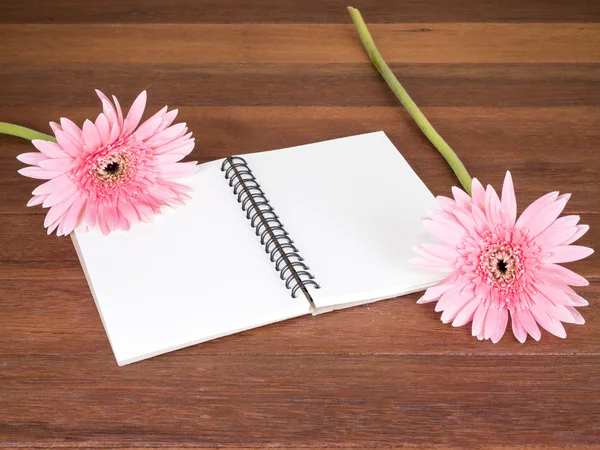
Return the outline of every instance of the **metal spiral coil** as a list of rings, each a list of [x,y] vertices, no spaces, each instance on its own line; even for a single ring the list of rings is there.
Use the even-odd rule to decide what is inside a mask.
[[[310,303],[314,305],[307,288],[309,285],[319,290],[320,286],[315,280],[309,268],[270,203],[247,163],[243,158],[235,156],[227,158],[222,162],[221,169],[241,207],[260,241],[279,275],[286,288],[290,290],[294,299],[300,290],[305,294]]]

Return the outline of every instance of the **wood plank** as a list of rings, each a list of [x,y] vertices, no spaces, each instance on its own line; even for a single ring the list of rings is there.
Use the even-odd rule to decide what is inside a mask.
[[[600,420],[600,356],[565,356],[558,359],[551,356],[324,356],[263,356],[245,355],[189,357],[180,354],[123,368],[108,364],[105,359],[74,355],[66,357],[44,356],[20,359],[0,358],[3,408],[0,412],[5,445],[47,446],[58,445],[127,447],[137,444],[141,437],[153,446],[219,445],[224,446],[250,445],[297,446],[453,445],[467,447],[485,445],[534,445],[549,440],[555,445],[600,445],[597,424]],[[44,397],[35,394],[44,386]]]
[[[0,23],[348,23],[347,0],[306,0],[299,2],[292,0],[254,1],[251,8],[246,2],[235,0],[173,0],[169,2],[154,0],[119,2],[108,0],[97,0],[92,8],[77,0],[22,0],[18,2],[0,2]],[[371,23],[418,22],[553,22],[568,21],[595,22],[600,21],[600,10],[593,0],[571,0],[567,3],[550,0],[505,0],[500,4],[494,0],[455,0],[451,2],[442,2],[435,0],[411,0],[400,2],[392,2],[384,0],[371,0],[363,5],[354,5],[361,8]]]
[[[7,25],[0,27],[0,39],[3,43],[3,50],[0,54],[0,65],[85,62],[104,63],[151,63],[157,61],[165,63],[303,63],[353,63],[366,61],[367,57],[359,41],[353,25],[283,25],[279,24],[249,25],[78,25]],[[600,63],[600,24],[576,23],[533,23],[525,27],[519,24],[489,23],[416,23],[412,24],[373,24],[370,28],[375,39],[388,62],[421,63],[568,63]]]
[[[508,329],[500,343],[482,342],[471,336],[471,326],[456,328],[440,322],[440,313],[434,312],[434,305],[419,305],[415,303],[421,294],[414,294],[395,299],[317,316],[307,316],[259,328],[190,347],[157,358],[167,361],[178,355],[201,361],[205,356],[237,354],[251,355],[460,355],[600,355],[600,337],[596,325],[600,320],[600,290],[594,282],[591,286],[576,289],[579,294],[588,299],[590,305],[579,310],[588,323],[582,326],[565,324],[568,339],[562,340],[542,330],[542,338],[538,343],[529,338],[525,344],[520,344]],[[3,337],[0,357],[22,359],[27,355],[54,355],[69,358],[75,355],[88,355],[89,359],[100,358],[108,366],[116,365],[92,297],[80,269],[79,278],[65,279],[61,277],[62,265],[59,261],[55,266],[56,278],[43,278],[25,282],[20,278],[2,280],[0,287],[0,313]]]
[[[473,175],[500,189],[506,169],[513,171],[520,208],[551,190],[573,193],[567,212],[587,214],[600,212],[600,186],[597,182],[597,143],[600,138],[597,116],[600,112],[596,107],[508,108],[487,108],[436,107],[423,109],[433,124],[455,149]],[[457,183],[444,160],[430,145],[400,105],[393,107],[246,107],[242,108],[212,107],[180,107],[180,119],[188,123],[196,138],[196,148],[190,158],[203,162],[227,156],[290,146],[384,129],[435,195],[448,195],[449,187]],[[26,209],[25,205],[39,181],[22,177],[15,171],[24,166],[15,159],[18,154],[31,150],[31,144],[17,138],[0,136],[0,213],[43,213],[40,207]],[[41,130],[48,130],[47,121],[65,115],[80,123],[87,117],[95,117],[99,110],[95,108],[24,108],[0,108],[0,117],[9,117],[15,122]],[[149,113],[163,105],[152,103]]]
[[[132,94],[143,89],[149,89],[152,102],[182,106],[397,106],[398,102],[371,64],[359,63],[320,64],[296,63],[278,64],[230,63],[208,64],[164,64],[160,63],[128,64],[51,64],[5,67],[0,72],[0,106],[96,107],[98,101],[92,90],[99,88],[107,92]],[[552,63],[530,64],[411,64],[397,63],[390,66],[420,106],[520,106],[600,106],[600,64],[572,64]]]

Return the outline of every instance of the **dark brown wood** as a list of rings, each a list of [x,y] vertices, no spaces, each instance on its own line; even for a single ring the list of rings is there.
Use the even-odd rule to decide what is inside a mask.
[[[179,447],[314,447],[359,448],[384,445],[462,448],[600,447],[600,257],[596,255],[568,266],[592,281],[591,286],[576,289],[591,305],[580,310],[588,322],[584,326],[566,325],[568,339],[562,340],[543,332],[542,341],[519,344],[508,332],[498,345],[475,340],[467,327],[458,329],[442,324],[432,305],[416,305],[419,294],[315,317],[304,317],[231,336],[121,368],[117,367],[70,239],[45,236],[42,208],[24,206],[38,182],[19,176],[17,154],[32,150],[28,142],[0,135],[0,447],[174,448]],[[447,166],[407,116],[368,61],[341,1],[293,0],[246,2],[230,0],[123,1],[24,0],[0,4],[0,118],[48,132],[48,121],[64,116],[79,122],[100,112],[93,88],[116,94],[127,105],[142,88],[149,91],[149,113],[167,104],[177,108],[197,139],[191,159],[202,161],[384,129],[435,195],[446,195],[456,182]],[[378,0],[353,4],[362,10],[385,57],[440,133],[452,144],[474,176],[499,188],[506,168],[513,172],[520,209],[552,189],[573,194],[565,213],[580,215],[592,227],[580,244],[599,248],[600,198],[598,143],[600,139],[600,4],[596,1]]]
[[[423,22],[594,22],[600,21],[600,8],[595,0],[568,0],[568,6],[553,0],[482,0],[478,1],[464,0],[443,1],[435,0],[406,0],[400,1],[378,0],[361,0],[350,2],[343,0],[289,0],[248,2],[236,0],[177,0],[165,1],[161,0],[97,1],[91,4],[75,0],[65,0],[58,2],[51,0],[22,0],[18,2],[0,2],[0,23],[310,23],[348,23],[346,8],[349,4],[364,10],[368,21],[372,23]]]

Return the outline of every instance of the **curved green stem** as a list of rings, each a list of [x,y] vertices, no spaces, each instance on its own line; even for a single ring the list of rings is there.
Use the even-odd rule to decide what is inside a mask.
[[[456,175],[460,183],[469,194],[471,193],[471,183],[472,179],[465,167],[453,150],[437,132],[418,107],[394,75],[379,52],[361,15],[359,11],[352,7],[347,7],[364,47],[373,63],[388,85],[412,117],[424,134],[443,156],[446,160]]]
[[[37,139],[49,141],[56,142],[56,139],[52,136],[21,126],[3,122],[0,122],[0,134],[6,134],[22,138],[29,140]]]

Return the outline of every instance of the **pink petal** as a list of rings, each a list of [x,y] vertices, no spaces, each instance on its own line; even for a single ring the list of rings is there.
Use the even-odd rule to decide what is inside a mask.
[[[45,195],[41,195],[39,196],[35,196],[31,198],[28,202],[26,206],[29,207],[38,205],[43,203],[47,196]]]
[[[149,119],[142,124],[134,133],[135,137],[141,141],[144,141],[155,133],[162,121],[162,117],[157,117],[153,119]]]
[[[485,211],[485,190],[479,180],[473,177],[471,191],[472,189],[472,202],[474,206],[478,207],[481,211]]]
[[[461,208],[457,208],[452,212],[457,219],[463,226],[467,230],[475,230],[477,227],[477,223],[474,218],[472,214],[467,212]]]
[[[551,317],[557,320],[567,323],[575,323],[575,320],[573,316],[570,312],[568,308],[572,308],[571,306],[567,306],[560,304],[554,306],[548,313]]]
[[[128,135],[133,133],[133,132],[139,124],[145,108],[147,99],[147,94],[144,89],[138,96],[133,103],[125,119],[124,124],[122,135]]]
[[[78,196],[73,204],[72,204],[67,213],[62,224],[62,233],[66,235],[70,234],[80,222],[82,217],[84,208],[86,203],[86,198],[82,196]]]
[[[31,194],[36,195],[50,194],[56,190],[60,190],[65,188],[72,183],[68,175],[63,174],[44,183],[37,187]]]
[[[563,339],[566,338],[566,332],[561,322],[555,319],[552,319],[546,312],[541,309],[535,304],[530,310],[530,311],[539,325],[547,331],[552,334]]]
[[[83,125],[83,138],[85,146],[87,151],[98,149],[101,145],[102,141],[99,133],[95,126],[91,121],[86,119]]]
[[[31,141],[34,146],[42,153],[46,156],[51,158],[64,157],[68,156],[66,152],[56,143],[48,141],[35,139]]]
[[[442,260],[449,262],[454,263],[460,255],[456,249],[446,245],[441,244],[427,243],[422,243],[419,247],[428,253]]]
[[[120,129],[120,125],[118,119],[117,114],[111,102],[106,97],[101,99],[102,104],[103,108],[103,113],[106,117],[108,122],[111,127],[116,125]]]
[[[186,123],[178,123],[162,131],[157,133],[146,141],[146,144],[154,148],[164,145],[184,135],[187,131]]]
[[[453,327],[459,327],[465,325],[470,322],[473,318],[476,309],[481,303],[480,299],[477,296],[467,303],[458,313],[452,324]]]
[[[72,181],[68,187],[58,190],[53,191],[52,193],[47,196],[43,203],[43,207],[48,208],[46,207],[51,207],[65,200],[71,196],[76,192],[78,188]]]
[[[82,145],[76,141],[69,135],[65,132],[57,131],[56,136],[57,141],[61,148],[72,157],[77,157],[82,151]]]
[[[512,328],[514,336],[515,336],[520,343],[524,343],[525,342],[527,337],[527,333],[520,322],[518,316],[514,313],[511,312]]]
[[[534,318],[531,313],[527,310],[518,310],[515,314],[518,319],[520,323],[527,332],[534,340],[539,341],[541,337],[541,333]]]
[[[449,245],[454,247],[458,244],[462,243],[465,238],[465,233],[461,232],[454,228],[451,228],[432,220],[424,220],[423,224],[426,229],[443,242]]]
[[[495,225],[499,225],[503,223],[502,210],[500,200],[496,192],[491,185],[488,185],[486,189],[485,202],[485,211],[489,221]]]
[[[420,300],[416,303],[427,303],[431,301],[435,301],[445,292],[452,287],[452,282],[446,281],[453,278],[451,274],[445,279],[437,284],[427,289],[422,299],[423,301]]]
[[[196,161],[181,163],[168,164],[161,166],[161,176],[167,178],[174,178],[181,177],[190,176],[196,173],[199,169]]]
[[[175,110],[170,111],[163,116],[161,125],[158,127],[157,132],[161,132],[167,128],[172,124],[176,117],[178,113],[178,109],[173,109]]]
[[[502,208],[505,213],[505,220],[507,220],[510,225],[514,225],[516,219],[517,209],[517,205],[512,178],[510,171],[507,171],[504,181],[502,192],[501,200],[501,204]]]
[[[111,129],[109,138],[107,143],[110,144],[114,143],[118,138],[120,134],[120,129],[119,125],[115,123],[112,127]]]
[[[184,158],[187,154],[188,153],[182,154],[175,153],[173,152],[169,152],[171,153],[159,154],[161,155],[156,155],[156,161],[160,164],[169,164],[173,163],[178,162]],[[192,147],[193,149],[193,144]]]
[[[526,208],[518,219],[515,225],[516,228],[524,228],[529,229],[531,225],[535,223],[541,211],[548,205],[554,202],[558,196],[558,192],[551,192],[546,194],[533,202],[533,203]]]
[[[44,160],[39,163],[39,167],[40,167],[49,171],[56,172],[61,174],[68,171],[74,167],[74,163],[73,159],[68,158],[53,158]]]
[[[107,227],[111,231],[113,231],[117,229],[118,221],[118,215],[116,209],[116,208],[105,206],[103,209],[103,216],[106,222]]]
[[[54,178],[61,173],[53,172],[49,171],[36,166],[31,166],[29,167],[23,168],[17,171],[22,175],[30,178],[41,179],[46,179],[46,180]]]
[[[53,223],[59,218],[68,210],[78,197],[78,194],[74,194],[74,195],[50,208],[45,218],[44,226],[47,227]]]
[[[477,336],[481,335],[484,329],[485,319],[488,308],[482,303],[480,303],[477,308],[475,312],[473,317],[472,330],[472,335]]]
[[[573,307],[566,307],[569,312],[572,316],[574,320],[573,324],[574,323],[580,325],[585,324],[585,320],[583,316]]]
[[[542,264],[538,266],[542,273],[546,272],[560,279],[569,285],[574,286],[588,286],[589,282],[585,278],[578,274],[562,266],[554,264]]]
[[[563,244],[566,245],[570,244],[576,241],[580,238],[589,230],[589,226],[587,225],[578,225],[575,234],[565,241]]]
[[[453,185],[452,190],[453,195],[457,205],[470,211],[472,201],[471,197],[465,192],[461,189]]]
[[[583,306],[588,306],[589,302],[585,299],[579,295],[575,293],[569,293],[569,297],[570,296],[574,306],[582,307]]]
[[[124,203],[119,203],[118,207],[119,211],[123,216],[126,220],[132,224],[139,222],[139,218],[137,212],[133,206],[126,202],[122,202]]]
[[[71,137],[72,140],[78,144],[80,144],[83,142],[82,137],[82,131],[74,122],[67,118],[61,118],[60,121],[63,132]]]
[[[569,196],[560,196],[557,200],[539,210],[534,221],[531,221],[529,225],[530,237],[535,237],[548,228],[558,217],[564,209],[568,200]]]
[[[96,204],[90,201],[87,203],[84,213],[84,221],[89,228],[95,227],[97,220],[98,208]]]
[[[110,132],[110,124],[104,113],[100,113],[97,118],[95,122],[95,126],[98,132],[101,141],[101,145],[105,145],[109,142]]]
[[[443,312],[441,316],[441,321],[444,323],[449,323],[453,321],[457,316],[474,298],[472,294],[459,293],[452,301],[448,303]]]
[[[495,344],[502,338],[506,330],[507,325],[508,321],[508,311],[505,309],[503,309],[495,320],[494,322],[492,331],[490,337],[491,341]]]
[[[551,249],[549,256],[543,257],[543,262],[548,263],[567,263],[583,259],[594,253],[593,249],[587,247],[575,245],[566,245],[564,246],[558,246]]]
[[[61,130],[62,132],[62,128],[58,123],[51,121],[49,124],[51,128],[53,133],[54,133],[58,130]]]
[[[183,153],[184,150],[182,148],[194,143],[195,139],[191,138],[192,133],[190,132],[166,144],[158,146],[154,148],[156,154],[162,154],[167,153],[172,151],[179,153]],[[193,144],[189,151],[193,150]]]
[[[579,216],[574,215],[570,215],[559,218],[535,238],[536,244],[544,248],[550,248],[562,244],[575,233],[577,229],[576,226],[579,220]]]
[[[41,161],[48,159],[48,157],[43,154],[39,152],[31,152],[27,153],[24,153],[17,156],[17,159],[21,162],[31,165],[36,165]]]
[[[114,95],[112,96],[115,107],[117,114],[117,118],[120,129],[122,130],[124,126],[123,115],[121,107],[117,98]]]

